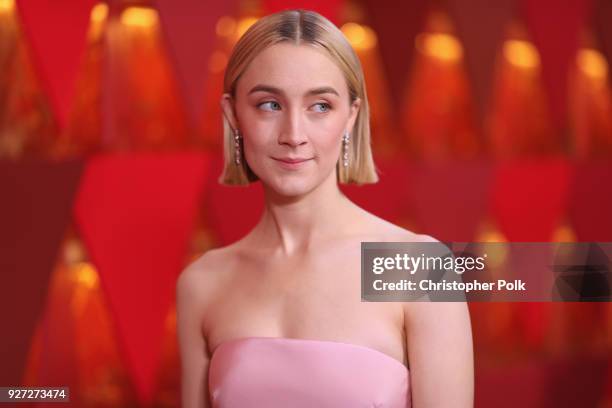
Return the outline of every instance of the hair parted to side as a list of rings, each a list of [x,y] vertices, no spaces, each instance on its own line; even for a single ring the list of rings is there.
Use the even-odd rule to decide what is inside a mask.
[[[279,12],[263,17],[251,26],[237,42],[228,61],[224,77],[224,92],[235,98],[236,85],[238,80],[254,58],[268,47],[281,42],[289,42],[296,45],[307,44],[324,49],[341,70],[347,82],[351,103],[360,98],[361,102],[357,117],[350,135],[348,166],[343,166],[339,156],[337,166],[338,182],[361,184],[378,182],[378,177],[372,156],[369,117],[369,109],[364,78],[361,64],[354,50],[342,32],[330,20],[315,12],[302,9],[294,9]],[[220,184],[233,185],[244,185],[259,180],[244,159],[244,149],[241,149],[240,165],[234,163],[235,154],[234,135],[228,120],[223,115],[224,141],[224,168],[219,180]]]

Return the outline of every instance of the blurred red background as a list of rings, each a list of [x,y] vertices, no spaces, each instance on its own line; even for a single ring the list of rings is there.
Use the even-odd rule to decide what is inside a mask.
[[[374,156],[382,179],[377,185],[341,187],[354,201],[378,215],[414,231],[453,241],[612,241],[612,107],[609,66],[612,55],[612,2],[605,0],[405,0],[332,0],[324,1],[232,0],[217,3],[203,0],[97,1],[0,0],[0,271],[5,279],[0,287],[0,313],[6,325],[0,340],[0,385],[70,386],[72,405],[97,407],[178,406],[180,377],[175,327],[174,282],[183,267],[208,249],[234,241],[253,227],[262,209],[260,185],[245,188],[220,186],[222,127],[219,105],[224,67],[234,42],[258,17],[284,8],[304,7],[320,12],[340,26],[362,60],[370,101]],[[612,308],[609,303],[471,303],[476,365],[476,407],[593,407],[612,406]]]

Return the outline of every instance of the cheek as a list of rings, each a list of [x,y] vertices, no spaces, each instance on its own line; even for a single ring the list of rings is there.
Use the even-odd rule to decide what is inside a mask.
[[[324,156],[326,160],[335,161],[339,157],[341,146],[341,139],[339,135],[339,131],[334,130],[321,139],[320,140],[317,147],[317,152],[318,150],[320,156]]]
[[[343,111],[342,112],[336,111],[334,115],[329,117],[328,119],[320,123],[319,129],[319,133],[321,136],[320,141],[321,139],[320,147],[323,152],[335,160],[339,157],[342,146],[342,137],[344,130],[348,113]]]
[[[244,144],[245,151],[259,151],[267,146],[270,142],[266,135],[272,135],[270,124],[260,120],[256,117],[256,113],[246,110],[246,112],[242,112],[239,116],[239,120],[240,126],[243,130]]]

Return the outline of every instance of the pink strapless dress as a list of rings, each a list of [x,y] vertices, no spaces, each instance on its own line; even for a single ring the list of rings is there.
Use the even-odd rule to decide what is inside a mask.
[[[406,408],[411,406],[408,369],[399,361],[377,350],[361,345],[331,341],[268,337],[245,337],[225,341],[214,350],[209,366],[209,388],[212,407],[222,408],[279,407],[301,408],[328,407]]]

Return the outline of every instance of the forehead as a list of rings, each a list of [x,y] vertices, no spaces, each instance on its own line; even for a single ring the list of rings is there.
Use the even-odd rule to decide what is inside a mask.
[[[258,54],[251,62],[237,83],[239,93],[246,92],[253,86],[262,83],[283,89],[287,94],[302,93],[302,91],[321,86],[333,86],[341,96],[349,93],[343,73],[326,51],[317,48],[311,45],[297,45],[286,43],[280,43],[269,47]]]

